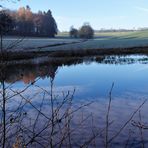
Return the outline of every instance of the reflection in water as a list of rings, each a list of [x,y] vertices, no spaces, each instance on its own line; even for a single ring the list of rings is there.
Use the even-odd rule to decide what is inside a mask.
[[[103,79],[101,84],[99,84],[96,77],[92,78],[95,71],[97,74],[96,67],[93,63],[99,65],[99,76],[106,75],[104,70],[102,75],[101,72],[105,66],[113,68],[110,64],[114,64],[115,68],[120,68],[115,65],[123,65],[139,63],[146,64],[147,62],[147,57],[141,56],[125,56],[117,57],[111,56],[107,57],[103,56],[103,57],[80,58],[64,59],[56,59],[52,61],[39,64],[1,65],[1,73],[0,77],[1,83],[1,99],[0,103],[1,107],[0,118],[1,116],[0,131],[0,147],[11,147],[15,148],[22,147],[87,147],[134,147],[147,146],[148,137],[147,126],[147,101],[142,104],[145,99],[141,98],[133,100],[133,98],[125,96],[116,97],[116,83],[110,95],[111,102],[110,111],[107,119],[107,111],[109,107],[109,97],[104,98],[108,95],[109,91],[102,97],[96,95],[93,99],[91,97],[98,85],[103,86],[107,79]],[[76,72],[71,76],[77,77],[78,72],[83,74],[84,80],[94,84],[93,79],[97,85],[91,85],[93,91],[87,100],[87,93],[84,91],[85,95],[79,96],[73,87],[70,91],[69,89],[62,91],[56,88],[59,73],[57,73],[59,68],[65,66],[69,69],[74,64],[74,68],[78,68]],[[21,80],[26,84],[18,87],[16,82]],[[46,80],[46,86],[43,85],[41,78]],[[65,73],[64,77],[68,79],[68,75]],[[92,76],[86,77],[86,73]],[[112,78],[107,75],[109,80]],[[61,78],[64,82],[66,79]],[[87,69],[83,69],[86,65]],[[121,67],[121,73],[123,73],[122,69]],[[84,97],[83,100],[79,98]],[[84,71],[84,75],[81,71]]]
[[[37,77],[40,77],[44,79],[46,77],[51,77],[53,78],[57,69],[63,66],[68,66],[82,64],[82,63],[89,64],[93,62],[105,64],[118,64],[122,65],[138,63],[147,64],[148,62],[148,57],[146,56],[99,56],[95,57],[91,57],[75,58],[64,58],[52,59],[52,60],[47,62],[47,61],[41,64],[22,64],[8,65],[6,66],[5,64],[5,77],[6,77],[5,81],[8,83],[17,82],[15,81],[21,80],[26,84],[27,84],[34,81]],[[0,68],[1,70],[1,66]],[[2,66],[3,68],[3,65]]]

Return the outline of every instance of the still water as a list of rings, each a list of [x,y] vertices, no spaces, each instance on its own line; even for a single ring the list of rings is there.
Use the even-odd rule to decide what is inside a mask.
[[[131,98],[136,99],[140,96],[141,98],[148,95],[148,58],[145,56],[128,56],[124,57],[122,56],[120,57],[108,57],[100,61],[93,60],[88,58],[84,59],[79,63],[79,60],[74,61],[74,63],[70,63],[70,65],[66,65],[66,64],[58,66],[59,65],[51,65],[46,63],[46,65],[34,65],[22,67],[19,69],[15,66],[14,74],[14,80],[11,74],[9,74],[9,77],[12,78],[11,82],[15,81],[15,87],[23,87],[39,78],[40,78],[36,83],[43,87],[48,87],[50,82],[50,77],[54,77],[54,85],[57,89],[61,90],[67,90],[76,89],[75,98],[84,100],[89,99],[89,100],[97,98],[107,97],[111,87],[112,83],[114,83],[113,96],[118,97],[124,96],[125,97],[131,95]],[[18,76],[20,80],[16,81]]]
[[[119,56],[97,57],[73,59],[62,59],[57,62],[47,62],[40,64],[26,64],[8,65],[5,69],[5,83],[9,91],[13,89],[9,94],[13,93],[17,94],[11,103],[8,105],[11,110],[21,102],[16,100],[23,96],[19,96],[15,91],[20,91],[27,87],[29,88],[22,92],[25,98],[31,97],[32,104],[27,105],[26,101],[23,106],[23,113],[30,118],[37,116],[37,114],[34,108],[38,111],[40,110],[41,116],[39,120],[35,125],[37,131],[41,130],[44,126],[44,122],[48,122],[46,116],[51,116],[52,112],[57,106],[66,95],[72,97],[71,110],[76,110],[72,116],[70,127],[75,131],[71,133],[69,140],[62,141],[62,147],[99,147],[97,146],[106,147],[137,147],[148,146],[148,133],[147,129],[148,125],[148,102],[146,102],[138,109],[143,102],[148,99],[148,56],[137,55],[135,56]],[[33,144],[36,142],[28,143],[29,147],[43,147],[43,145],[49,147],[55,143],[54,147],[60,147],[56,142],[60,140],[61,135],[56,136],[50,128],[50,136],[47,130],[43,132],[46,136],[41,141],[42,144]],[[61,110],[58,116],[66,111],[67,103]],[[28,119],[24,119],[25,124],[21,122],[21,125],[29,125]],[[109,108],[109,100],[111,100],[111,105],[107,120],[107,111]],[[56,101],[52,104],[49,100],[49,97]],[[25,145],[28,140],[23,133],[22,136],[26,138]],[[55,125],[51,128],[58,129],[56,124]],[[51,105],[53,105],[53,110],[50,110]],[[15,140],[9,143],[15,144]],[[41,103],[43,107],[41,114]],[[50,140],[53,135],[54,140]],[[12,115],[18,116],[17,113]],[[36,139],[41,140],[38,136]],[[34,123],[30,123],[33,127]],[[48,141],[44,140],[48,137]],[[42,100],[45,94],[44,101]],[[46,115],[42,115],[43,112]],[[9,111],[9,116],[11,116]]]

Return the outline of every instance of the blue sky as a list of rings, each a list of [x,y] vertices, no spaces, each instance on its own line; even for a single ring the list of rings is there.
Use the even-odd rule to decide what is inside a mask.
[[[4,6],[5,7],[13,9],[18,9],[19,7],[29,5],[31,8],[33,12],[37,12],[39,10],[48,11],[46,10],[51,9],[53,15],[57,22],[60,31],[69,30],[70,26],[74,25],[74,27],[78,28],[83,25],[84,22],[89,22],[94,29],[107,28],[126,28],[128,29],[133,28],[144,27],[148,27],[148,0],[22,0],[19,2],[14,3],[9,1],[9,2],[5,0],[4,1],[0,0],[0,4]]]

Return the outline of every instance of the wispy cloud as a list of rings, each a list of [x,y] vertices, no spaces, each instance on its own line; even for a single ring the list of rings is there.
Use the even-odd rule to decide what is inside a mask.
[[[148,8],[138,7],[140,6],[135,6],[134,8],[138,10],[143,12],[147,12],[148,14]]]

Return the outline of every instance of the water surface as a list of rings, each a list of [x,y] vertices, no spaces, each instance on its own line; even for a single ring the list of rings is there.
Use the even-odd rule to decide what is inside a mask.
[[[146,102],[140,109],[140,115],[137,109],[144,100],[148,98],[148,56],[139,55],[135,56],[120,56],[98,57],[90,57],[74,59],[62,59],[56,62],[48,62],[40,64],[30,64],[6,66],[2,71],[6,74],[5,81],[7,86],[14,90],[21,90],[29,86],[29,88],[23,92],[24,96],[27,97],[35,96],[31,100],[34,105],[24,105],[24,110],[31,118],[36,115],[34,107],[39,108],[41,105],[43,96],[46,91],[54,94],[45,95],[45,101],[42,105],[44,106],[43,112],[50,116],[52,111],[48,108],[52,106],[48,98],[52,97],[60,102],[67,93],[72,97],[73,106],[71,107],[74,109],[82,105],[92,102],[92,104],[86,106],[78,111],[74,116],[71,124],[71,128],[77,128],[71,138],[73,146],[83,145],[92,135],[93,128],[96,133],[99,132],[98,140],[94,139],[89,143],[91,147],[94,147],[94,141],[99,146],[104,146],[104,141],[106,133],[104,129],[101,133],[100,131],[105,128],[106,130],[106,116],[110,97],[109,94],[112,84],[114,85],[111,95],[111,107],[109,115],[109,123],[113,123],[109,127],[108,133],[109,137],[108,140],[118,133],[124,124],[129,120],[128,124],[125,127],[115,139],[109,143],[110,146],[117,147],[120,145],[120,147],[132,147],[140,147],[143,143],[147,146],[147,138],[148,134],[147,130],[142,129],[144,138],[142,140],[141,138],[137,124],[140,120],[144,127],[147,127],[147,111],[148,103]],[[82,128],[78,127],[78,122],[89,115],[92,115],[85,122]],[[10,108],[12,109],[15,107],[16,101],[21,96],[17,96],[11,103]],[[130,120],[131,115],[137,110],[137,111],[134,117]],[[63,114],[65,106],[59,114]],[[39,130],[42,126],[37,124],[38,125],[37,129]],[[42,117],[42,123],[47,120]],[[143,119],[139,119],[141,115]],[[56,102],[54,106],[56,109]],[[80,134],[82,140],[80,140]],[[34,94],[38,93],[38,95]]]

